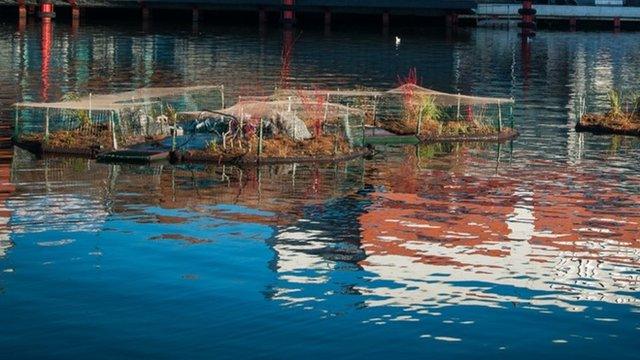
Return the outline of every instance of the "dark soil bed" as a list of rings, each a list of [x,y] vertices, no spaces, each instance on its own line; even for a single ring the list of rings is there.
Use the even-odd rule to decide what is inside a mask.
[[[66,131],[55,131],[50,134],[47,141],[44,140],[44,134],[25,134],[13,140],[15,144],[37,154],[56,154],[82,156],[94,158],[100,153],[112,149],[112,142],[111,133],[108,127],[104,125],[94,124],[76,130]]]
[[[353,149],[345,139],[339,136],[331,135],[321,135],[317,137],[301,141],[296,141],[287,137],[277,136],[263,140],[262,147],[262,155],[258,158],[257,151],[259,145],[256,137],[248,141],[230,143],[225,147],[218,145],[213,145],[205,149],[177,151],[172,152],[170,158],[171,162],[218,163],[257,164],[295,163],[308,162],[330,162],[343,161],[362,156],[367,153],[367,149]]]
[[[575,126],[576,131],[581,132],[589,132],[600,135],[613,134],[619,135],[640,136],[640,119],[624,114],[615,117],[609,114],[584,114]]]
[[[102,154],[115,151],[113,150],[111,134],[107,127],[95,125],[94,134],[85,134],[79,131],[59,131],[51,133],[49,139],[45,142],[42,134],[27,134],[20,137],[11,138],[14,144],[37,155],[42,155],[46,154],[55,155],[68,155],[81,157],[96,158]],[[129,139],[132,143],[143,144],[147,142],[154,145],[161,138],[147,138],[141,137]],[[165,159],[168,153],[165,151]],[[157,160],[153,157],[152,161]]]
[[[426,122],[420,134],[416,134],[416,127],[413,123],[409,123],[400,121],[391,121],[382,126],[382,130],[386,131],[398,136],[416,136],[420,142],[462,142],[481,141],[485,142],[496,141],[503,141],[516,138],[519,134],[515,129],[505,128],[501,131],[489,125],[476,124],[468,121],[449,121],[440,123]]]

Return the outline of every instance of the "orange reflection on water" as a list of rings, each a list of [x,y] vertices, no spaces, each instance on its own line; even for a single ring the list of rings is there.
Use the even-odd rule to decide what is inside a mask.
[[[428,304],[439,306],[453,303],[476,304],[495,306],[506,301],[559,306],[574,310],[582,309],[569,301],[592,300],[638,304],[639,300],[622,292],[636,291],[640,280],[637,270],[640,262],[640,210],[640,195],[626,192],[604,178],[573,168],[550,163],[538,168],[514,168],[496,175],[482,159],[455,171],[430,170],[407,172],[407,163],[396,164],[390,163],[386,175],[396,173],[404,175],[385,177],[385,190],[370,194],[373,202],[359,218],[362,230],[362,246],[367,256],[359,264],[380,278],[404,285],[401,289],[381,288],[359,289],[365,292],[377,295],[383,300],[370,301],[370,305],[380,304],[418,307]],[[535,296],[530,299],[493,293],[489,290],[470,286],[455,285],[460,283],[493,284],[553,293],[553,297]],[[463,156],[461,162],[469,161]]]

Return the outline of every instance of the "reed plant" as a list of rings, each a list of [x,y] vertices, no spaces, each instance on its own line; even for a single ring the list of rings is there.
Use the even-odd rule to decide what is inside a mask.
[[[610,109],[610,114],[615,117],[617,117],[622,116],[624,112],[623,109],[622,101],[622,97],[619,91],[613,90],[611,90],[608,94],[608,98]]]

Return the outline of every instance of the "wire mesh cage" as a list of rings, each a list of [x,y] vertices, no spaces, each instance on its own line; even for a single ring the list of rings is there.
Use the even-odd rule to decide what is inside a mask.
[[[238,158],[255,160],[261,158],[279,159],[322,158],[334,158],[354,154],[357,148],[363,145],[364,112],[358,109],[322,101],[290,97],[285,100],[242,100],[233,106],[215,112],[209,111],[196,114],[190,119],[180,122],[181,130],[174,140],[176,150],[184,152],[186,156],[204,158],[223,159]]]
[[[280,90],[275,93],[274,98],[279,99],[292,96],[321,99],[360,110],[364,113],[365,122],[368,127],[381,128],[397,135],[415,135],[432,138],[469,137],[492,137],[513,132],[514,124],[512,109],[513,99],[470,96],[458,94],[450,94],[429,89],[413,84],[405,84],[388,91],[378,91],[365,89],[347,90]]]
[[[109,156],[115,153],[122,157],[124,151],[110,151],[125,149],[135,156],[146,159],[149,152],[162,152],[164,157],[171,150],[174,157],[208,161],[235,160],[258,161],[262,159],[305,160],[337,159],[365,153],[364,147],[380,140],[396,142],[411,138],[413,142],[432,140],[499,140],[515,136],[512,112],[513,100],[443,93],[409,83],[388,91],[363,89],[349,90],[278,90],[271,96],[241,97],[235,105],[225,108],[223,86],[200,86],[172,88],[145,88],[122,93],[86,97],[68,96],[58,103],[15,103],[14,141],[36,151],[58,153]]]
[[[380,126],[396,134],[414,134],[426,138],[450,138],[459,137],[490,138],[509,134],[514,126],[512,112],[512,100],[508,99],[468,96],[457,94],[448,94],[424,88],[411,84],[407,84],[387,92],[381,98],[381,108],[377,122]]]
[[[369,125],[373,124],[375,118],[379,115],[381,98],[385,93],[375,90],[363,88],[362,89],[344,90],[318,90],[284,89],[277,89],[272,97],[274,100],[285,100],[291,97],[303,99],[304,101],[323,102],[333,103],[349,107],[353,109],[357,109],[363,112],[365,123]]]
[[[146,88],[117,94],[80,97],[68,96],[59,103],[15,103],[14,142],[40,149],[45,152],[92,154],[171,137],[179,112],[222,107],[224,102],[224,89],[220,86],[197,86],[180,88]]]
[[[61,149],[66,149],[70,152],[79,153],[85,152],[90,153],[97,149],[113,149],[117,142],[114,131],[114,110],[101,109],[91,110],[56,108],[19,107],[16,110],[16,120],[14,126],[14,140],[19,144],[28,144],[48,150]]]

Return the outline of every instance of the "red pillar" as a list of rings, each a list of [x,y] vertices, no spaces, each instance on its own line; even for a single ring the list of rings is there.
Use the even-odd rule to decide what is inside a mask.
[[[50,0],[43,0],[40,4],[38,15],[42,20],[44,22],[48,22],[53,18],[56,16],[53,3],[50,2]]]
[[[290,68],[294,45],[295,41],[293,31],[290,27],[285,27],[283,32],[282,45],[282,50],[280,82],[280,87],[285,89],[289,87],[289,82]]]
[[[71,0],[69,1],[71,8],[71,12],[72,26],[73,28],[77,28],[80,18],[80,9],[77,4],[76,0]]]
[[[282,3],[282,16],[283,24],[286,26],[292,26],[295,21],[295,17],[294,6],[295,0],[283,0]]]
[[[25,6],[24,0],[20,0],[18,4],[18,31],[20,32],[24,31],[26,27],[27,11],[26,4]]]
[[[72,17],[72,21],[79,21],[80,17],[80,9],[77,5],[73,4],[71,8]]]
[[[612,20],[614,20],[614,29],[616,30],[620,30],[621,26],[621,21],[620,17],[616,17]]]
[[[20,20],[26,19],[27,15],[27,10],[24,0],[18,2],[18,15]]]
[[[534,17],[536,12],[532,5],[532,0],[522,0],[522,7],[518,11],[521,16],[521,21],[519,24],[522,30],[520,35],[524,41],[531,37],[535,36],[535,21]]]

